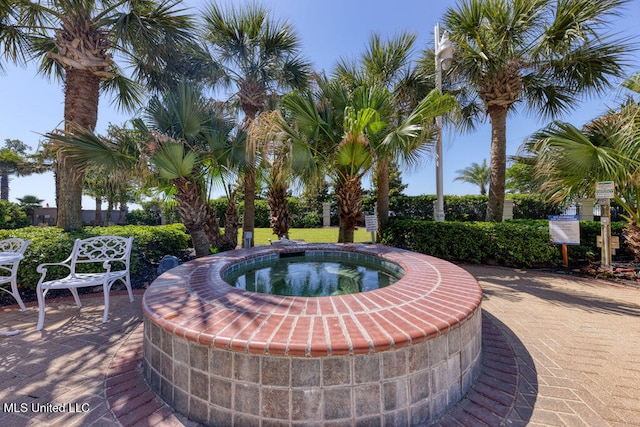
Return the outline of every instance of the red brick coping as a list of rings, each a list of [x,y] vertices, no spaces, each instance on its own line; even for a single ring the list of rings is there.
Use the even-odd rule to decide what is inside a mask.
[[[475,278],[462,269],[440,259],[395,248],[377,245],[302,244],[291,246],[270,246],[237,250],[198,259],[177,267],[161,275],[143,295],[143,308],[146,319],[169,333],[208,347],[258,354],[319,357],[353,354],[366,354],[405,347],[428,340],[458,328],[477,312],[481,304],[482,292]],[[325,297],[293,297],[259,294],[232,287],[222,279],[222,273],[233,264],[279,252],[294,252],[311,250],[352,252],[372,255],[397,264],[405,271],[404,276],[394,284],[385,288],[356,294]]]

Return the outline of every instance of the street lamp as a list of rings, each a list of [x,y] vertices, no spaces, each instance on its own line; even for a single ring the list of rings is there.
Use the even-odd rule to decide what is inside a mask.
[[[435,49],[436,89],[442,92],[442,71],[447,70],[451,67],[453,56],[453,47],[446,30],[440,39],[440,27],[438,22],[435,27],[434,31],[435,35]],[[436,191],[437,197],[434,215],[436,222],[442,222],[445,220],[443,191],[443,167],[442,162],[443,158],[442,149],[442,115],[436,118],[437,135],[436,144]]]

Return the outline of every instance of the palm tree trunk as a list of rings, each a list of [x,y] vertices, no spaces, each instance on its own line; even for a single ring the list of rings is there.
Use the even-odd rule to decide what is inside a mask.
[[[3,170],[0,174],[0,200],[8,201],[9,199],[9,176],[7,172]]]
[[[113,204],[113,200],[109,199],[108,198],[107,205],[107,209],[106,213],[105,222],[109,226],[112,222]]]
[[[205,230],[210,246],[216,248],[220,246],[221,238],[220,228],[217,217],[215,216],[215,212],[211,212],[211,210],[209,210],[205,224]]]
[[[66,68],[65,81],[65,103],[64,108],[65,132],[72,133],[77,126],[93,132],[96,126],[98,108],[100,79],[90,71]],[[78,229],[82,227],[82,194],[84,179],[84,173],[79,171],[71,162],[65,162],[65,155],[58,150],[56,166],[56,186],[57,226],[67,231]]]
[[[103,225],[102,222],[102,198],[100,197],[96,197],[95,200],[95,226],[99,226]]]
[[[282,185],[274,184],[269,188],[267,200],[271,215],[270,224],[274,234],[280,238],[284,237],[288,238],[288,232],[290,225],[290,219],[288,209],[288,202],[286,196],[286,188]]]
[[[210,245],[204,228],[200,227],[201,228],[193,228],[189,229],[189,233],[191,237],[193,246],[195,251],[196,257],[201,257],[206,256],[211,254],[210,249]]]
[[[502,221],[505,192],[506,168],[506,126],[507,108],[497,106],[493,106],[488,109],[491,122],[492,132],[490,169],[490,178],[488,202],[486,216],[487,221],[499,222]]]
[[[56,186],[57,193],[56,197],[57,213],[57,226],[66,231],[76,230],[82,228],[82,193],[84,174],[77,171],[64,165],[64,156],[59,151],[57,155],[57,160],[55,168],[57,181]]]
[[[336,198],[339,216],[339,232],[338,243],[354,243],[354,232],[358,221],[362,220],[362,194],[361,181],[360,177],[349,177],[346,182],[340,185],[336,188]]]
[[[636,261],[640,261],[640,228],[637,224],[631,223],[627,223],[622,230],[622,234],[629,252],[630,252]]]
[[[377,240],[380,241],[382,233],[388,223],[389,217],[389,171],[390,159],[386,157],[382,157],[378,159],[376,168],[377,178],[377,189],[376,208],[378,220],[378,227]]]
[[[235,192],[229,191],[229,196],[225,213],[225,227],[223,239],[223,248],[226,250],[232,250],[236,248],[238,244],[238,212],[235,200]]]
[[[210,254],[210,246],[205,229],[205,224],[207,220],[207,210],[202,196],[203,192],[199,184],[190,181],[183,177],[174,180],[174,185],[177,191],[175,196],[182,221],[190,235],[192,239],[192,243],[197,257],[205,256]]]
[[[128,210],[127,204],[121,202],[119,206],[119,213],[118,224],[121,225],[125,225],[126,223],[126,214]]]
[[[242,243],[244,247],[244,233],[249,232],[253,233],[255,228],[255,194],[256,176],[254,168],[250,168],[245,172],[244,187],[244,203],[243,226],[243,234]],[[251,246],[255,243],[252,235]]]

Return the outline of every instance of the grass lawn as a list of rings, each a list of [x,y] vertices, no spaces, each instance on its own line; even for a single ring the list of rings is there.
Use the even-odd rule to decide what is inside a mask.
[[[306,242],[336,243],[338,239],[338,227],[332,227],[330,228],[291,228],[289,231],[289,238],[292,240],[303,240]],[[272,232],[272,228],[255,228],[254,241],[256,245],[269,245],[268,239],[276,240],[278,238]],[[367,232],[365,228],[360,228],[355,231],[354,238],[354,242],[359,243],[371,243],[371,233]],[[239,230],[238,242],[242,242],[242,230]]]

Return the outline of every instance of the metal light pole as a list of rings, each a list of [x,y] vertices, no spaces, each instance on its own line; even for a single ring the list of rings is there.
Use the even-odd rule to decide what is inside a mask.
[[[453,56],[452,45],[447,34],[446,30],[440,39],[440,27],[438,22],[435,27],[434,31],[435,35],[435,71],[436,89],[442,92],[442,71],[450,68]],[[442,222],[445,220],[443,191],[443,173],[442,132],[443,120],[441,115],[436,118],[437,135],[436,144],[436,190],[437,198],[435,211],[434,213],[435,221]]]

